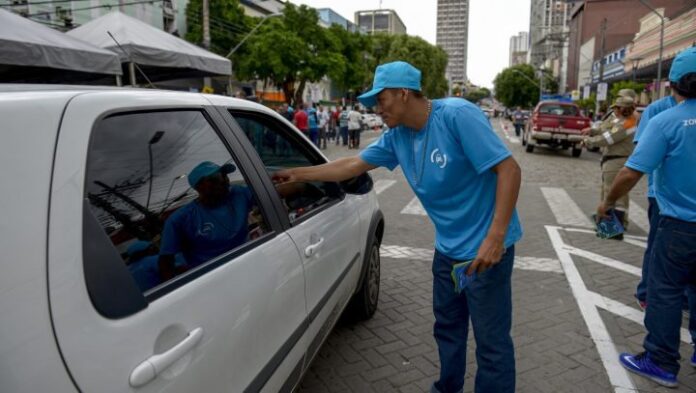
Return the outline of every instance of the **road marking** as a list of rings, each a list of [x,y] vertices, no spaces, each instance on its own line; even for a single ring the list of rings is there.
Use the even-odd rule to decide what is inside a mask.
[[[593,300],[595,300],[586,287],[582,278],[574,263],[570,253],[560,235],[560,227],[546,225],[546,230],[562,266],[581,313],[596,347],[615,393],[634,392],[638,391],[626,371],[620,364],[618,360],[618,352]]]
[[[624,272],[641,278],[642,271],[641,269],[632,265],[585,250],[570,246],[564,244],[563,249],[568,253],[591,260],[598,263]]]
[[[589,294],[595,305],[611,313],[629,320],[642,326],[644,326],[644,313],[637,309],[626,305],[622,303],[590,291]],[[689,331],[683,328],[680,328],[680,337],[681,341],[687,344],[691,344],[691,337]]]
[[[509,141],[514,144],[521,144],[521,139],[520,141],[519,137],[510,135],[507,130],[507,125],[502,122],[504,121],[500,120],[499,119],[499,124],[503,134],[505,138]]]
[[[431,249],[416,248],[391,245],[382,245],[380,248],[380,256],[384,258],[403,259],[408,259],[428,262],[432,261],[435,252]],[[514,262],[514,268],[522,270],[557,273],[560,274],[564,273],[557,259],[516,256]]]
[[[594,230],[590,230],[577,228],[559,228],[562,230],[569,232],[574,232],[591,234],[596,235],[596,233]],[[624,242],[625,240],[626,239],[630,239],[635,240],[642,243],[647,242],[647,237],[644,236],[640,236],[624,234]]]
[[[629,220],[634,224],[648,234],[650,227],[648,216],[646,210],[632,200],[630,200],[629,209]]]
[[[380,194],[393,185],[398,182],[395,180],[377,180],[374,185],[374,189],[377,194]]]
[[[417,197],[414,197],[408,204],[401,212],[401,214],[409,214],[414,215],[427,216],[427,214],[421,203]]]
[[[569,195],[564,188],[544,187],[540,188],[552,212],[556,219],[557,223],[561,225],[585,228],[594,228],[593,224],[589,218],[582,211]]]

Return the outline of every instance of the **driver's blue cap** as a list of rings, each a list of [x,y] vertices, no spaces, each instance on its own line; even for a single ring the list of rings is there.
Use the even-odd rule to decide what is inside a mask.
[[[195,188],[202,179],[206,177],[214,174],[218,172],[224,174],[228,174],[233,172],[237,169],[233,164],[228,163],[221,166],[209,161],[204,161],[199,164],[189,173],[188,177],[188,181],[191,187]]]
[[[696,72],[696,47],[691,47],[682,51],[677,55],[672,63],[669,75],[669,80],[675,83],[679,81],[683,76],[687,74]]]
[[[385,89],[390,88],[404,88],[417,91],[421,91],[421,71],[410,64],[402,61],[397,61],[377,66],[375,73],[372,89],[357,97],[361,104],[367,107],[373,107],[377,105],[377,95]]]

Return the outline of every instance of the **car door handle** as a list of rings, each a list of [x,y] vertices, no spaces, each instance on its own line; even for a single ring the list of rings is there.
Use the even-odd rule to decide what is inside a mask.
[[[324,237],[321,237],[317,242],[305,248],[305,256],[308,257],[312,257],[315,253],[318,248],[322,245],[324,241]]]
[[[139,387],[153,380],[157,375],[165,370],[193,349],[200,341],[203,335],[203,329],[199,327],[190,332],[186,338],[164,353],[152,356],[137,366],[132,372],[130,376],[130,385],[133,387]]]

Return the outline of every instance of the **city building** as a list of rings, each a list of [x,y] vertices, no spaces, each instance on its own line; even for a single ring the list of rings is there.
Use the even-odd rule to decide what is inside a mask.
[[[448,63],[446,71],[446,76],[451,86],[454,84],[464,85],[468,80],[467,75],[467,59],[468,37],[469,13],[469,0],[438,0],[436,44],[444,49],[448,56]]]
[[[521,32],[517,35],[510,37],[509,58],[509,66],[512,66],[520,64],[525,64],[527,61],[527,56],[529,48],[529,36],[527,32]]]
[[[633,59],[645,57],[645,53],[631,54],[632,42],[646,36],[659,37],[660,18],[647,7],[639,2],[629,3],[620,1],[586,0],[575,5],[571,12],[568,52],[567,82],[569,90],[576,90],[587,84],[593,85],[599,82],[600,57],[604,59],[602,81],[608,82],[633,78]],[[669,21],[696,7],[692,0],[650,0],[650,4]],[[652,78],[656,77],[656,66],[657,54],[652,57]],[[649,49],[656,54],[660,45],[653,40]],[[647,62],[643,61],[640,65],[641,71],[639,78],[647,71]],[[670,42],[674,39],[666,37],[664,42]],[[670,57],[665,56],[665,62]],[[646,51],[645,47],[639,51]]]
[[[246,15],[256,17],[262,17],[267,16],[273,14],[281,13],[283,11],[285,4],[283,1],[277,0],[240,0],[240,4],[244,9]],[[209,0],[210,2],[215,1],[213,0]]]
[[[365,30],[369,34],[381,33],[394,34],[406,34],[407,32],[406,26],[398,15],[394,10],[384,9],[377,10],[356,11],[354,21],[360,28]]]
[[[559,83],[559,93],[565,93],[567,84],[566,79],[566,73],[568,54],[569,22],[572,4],[564,0],[532,0],[530,12],[530,44],[528,62],[536,68],[542,68],[546,70],[550,70]]]
[[[320,23],[322,26],[327,28],[335,24],[339,25],[345,29],[352,32],[361,32],[365,33],[366,29],[362,29],[357,25],[330,8],[321,8],[316,10],[320,20]]]

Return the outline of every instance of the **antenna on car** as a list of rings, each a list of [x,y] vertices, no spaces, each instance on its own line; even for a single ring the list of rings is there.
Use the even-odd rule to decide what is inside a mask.
[[[110,31],[107,31],[107,33],[116,44],[123,53],[127,56],[130,63],[134,65],[134,66],[148,83],[152,88],[156,88],[156,87],[150,80],[144,72],[139,66],[138,64],[134,62],[130,53],[123,48],[120,44],[115,38]]]

